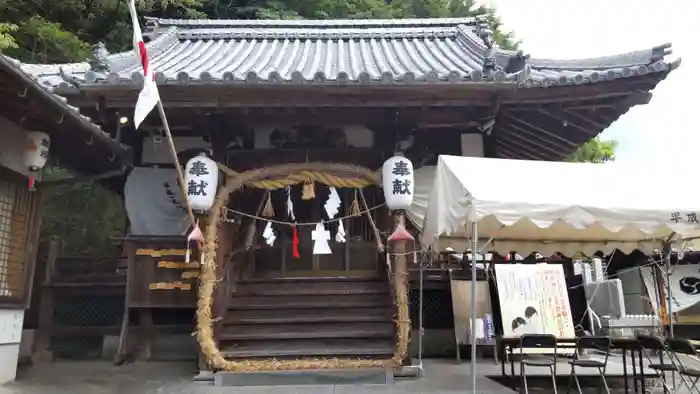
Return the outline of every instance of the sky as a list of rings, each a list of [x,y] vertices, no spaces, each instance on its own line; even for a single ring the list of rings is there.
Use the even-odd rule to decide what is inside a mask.
[[[615,162],[644,163],[653,160],[683,160],[694,159],[694,147],[700,147],[700,133],[697,118],[700,113],[700,102],[697,95],[700,91],[700,44],[697,38],[700,21],[700,0],[667,0],[660,2],[643,0],[481,0],[485,4],[496,7],[504,23],[506,31],[513,31],[522,42],[521,48],[533,57],[573,59],[611,55],[649,48],[668,42],[672,43],[673,55],[667,59],[682,58],[682,65],[656,87],[650,104],[633,108],[602,133],[603,138],[617,140],[619,144]]]

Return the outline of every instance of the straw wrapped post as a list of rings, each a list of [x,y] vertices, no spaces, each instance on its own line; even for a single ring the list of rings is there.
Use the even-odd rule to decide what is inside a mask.
[[[219,214],[227,205],[229,196],[235,191],[246,185],[260,185],[269,180],[275,180],[283,178],[300,179],[300,175],[308,179],[308,173],[314,173],[329,186],[342,187],[348,178],[356,180],[360,183],[379,184],[381,179],[376,172],[357,166],[352,165],[325,163],[297,163],[263,168],[240,173],[230,173],[225,184],[218,192],[214,205],[210,211],[208,224],[205,231],[206,244],[202,247],[199,295],[196,314],[197,320],[196,334],[202,352],[207,362],[213,369],[231,371],[286,370],[325,369],[340,369],[390,367],[399,365],[407,356],[410,326],[408,314],[408,299],[407,270],[403,269],[401,279],[395,281],[395,301],[398,309],[397,324],[398,331],[396,349],[392,358],[387,360],[376,360],[325,358],[296,360],[242,360],[238,361],[226,360],[216,344],[212,323],[212,308],[214,291],[218,283],[216,272],[218,246],[217,241],[217,233],[220,222]]]

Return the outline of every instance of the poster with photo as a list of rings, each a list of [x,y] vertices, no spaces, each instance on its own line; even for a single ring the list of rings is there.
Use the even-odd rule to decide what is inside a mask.
[[[540,316],[540,302],[538,284],[538,274],[539,270],[536,265],[511,264],[513,265],[497,264],[495,268],[497,288],[500,304],[504,336],[509,337],[519,337],[524,334],[534,334],[543,333]]]
[[[563,338],[571,338],[575,336],[573,323],[563,269],[561,265],[542,263],[544,264],[499,264],[495,266],[496,280],[504,332],[505,337],[519,337],[525,334],[550,334]]]

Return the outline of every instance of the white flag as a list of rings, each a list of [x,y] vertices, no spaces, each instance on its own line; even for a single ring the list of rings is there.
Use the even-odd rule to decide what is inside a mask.
[[[135,53],[142,65],[144,78],[143,88],[139,94],[135,108],[134,119],[134,125],[137,130],[139,126],[156,105],[160,99],[158,89],[155,80],[155,75],[151,67],[141,31],[135,5],[135,0],[129,0],[128,4],[133,26],[133,42]]]

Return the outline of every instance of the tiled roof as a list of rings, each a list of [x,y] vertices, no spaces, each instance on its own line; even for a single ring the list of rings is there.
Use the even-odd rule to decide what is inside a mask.
[[[81,130],[88,135],[82,138],[89,138],[95,142],[104,146],[114,154],[112,160],[118,165],[125,165],[124,160],[127,156],[128,148],[120,144],[113,139],[88,117],[81,114],[79,108],[69,105],[66,98],[54,93],[52,88],[44,84],[40,84],[36,77],[26,70],[23,70],[22,64],[16,60],[2,55],[0,55],[0,70],[17,79],[28,89],[33,90],[42,101],[46,104],[57,109],[62,115],[61,121],[57,122],[57,128],[65,127],[59,125],[66,124],[65,128],[69,128],[72,134]],[[73,122],[63,122],[64,118],[71,118]],[[76,124],[80,130],[75,130]]]
[[[668,63],[663,60],[670,51],[670,44],[621,55],[583,60],[563,60],[530,58],[515,52],[488,48],[490,33],[482,20],[475,18],[449,18],[445,19],[383,20],[182,20],[149,19],[145,31],[153,39],[147,46],[158,84],[205,84],[228,83],[291,84],[395,84],[496,82],[517,84],[527,87],[541,87],[588,84],[657,72],[666,72],[676,67],[678,62]],[[112,68],[108,74],[92,71],[88,63],[43,66],[25,65],[25,69],[47,85],[68,88],[77,84],[132,84],[141,82],[140,64],[131,51],[107,56]],[[495,68],[488,67],[490,57],[495,61]]]

